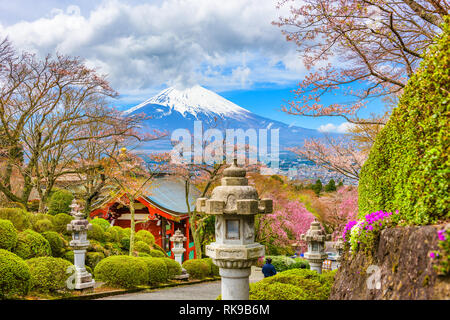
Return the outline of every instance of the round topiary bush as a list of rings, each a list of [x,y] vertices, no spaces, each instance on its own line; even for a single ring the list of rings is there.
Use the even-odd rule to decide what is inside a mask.
[[[34,230],[39,233],[42,233],[48,231],[53,230],[53,224],[51,220],[47,219],[42,219],[37,221],[36,221],[33,226]]]
[[[168,279],[171,279],[178,275],[181,275],[182,271],[181,265],[176,261],[172,259],[163,257],[165,258],[159,258],[157,259],[161,259],[166,265],[168,273]]]
[[[359,217],[381,210],[389,212],[399,210],[399,214],[393,218],[397,221],[402,220],[407,223],[420,224],[431,224],[440,219],[450,218],[449,203],[449,181],[450,164],[449,160],[450,138],[449,114],[450,68],[450,36],[449,17],[443,27],[443,32],[429,48],[419,68],[409,80],[388,122],[378,135],[367,160],[361,170],[358,190],[359,196]]]
[[[7,220],[0,219],[0,249],[4,249],[10,251],[16,246],[18,237],[17,232],[13,225],[11,221]]]
[[[16,230],[21,231],[25,230],[32,227],[31,220],[31,214],[24,210],[19,208],[0,208],[0,219],[3,219],[11,221],[16,229]]]
[[[141,252],[146,253],[150,255],[151,250],[149,246],[146,242],[142,241],[136,241],[134,246],[134,250],[138,252]]]
[[[96,224],[92,224],[92,226],[91,230],[88,230],[87,234],[87,238],[89,239],[96,240],[102,242],[106,240],[105,233],[103,229],[100,225]]]
[[[36,257],[51,256],[52,253],[50,245],[46,238],[45,238],[40,234],[30,229],[26,230],[18,234],[18,239],[16,247],[13,249],[14,253],[23,259],[28,259]]]
[[[97,264],[103,259],[105,258],[105,255],[101,252],[87,252],[86,255],[86,265],[93,269],[94,269]]]
[[[145,230],[138,230],[140,231],[136,232],[135,237],[137,241],[142,241],[146,243],[151,246],[155,243],[155,237],[149,231]]]
[[[197,279],[203,279],[209,275],[210,271],[210,265],[205,261],[201,259],[191,259],[193,260],[188,260],[183,262],[182,266],[188,273],[190,277],[190,278]]]
[[[74,198],[73,194],[70,191],[62,189],[53,193],[49,201],[48,207],[49,209],[47,214],[54,215],[61,213],[70,213],[71,209],[70,210],[70,206]]]
[[[121,238],[122,240],[122,234],[123,230],[124,229],[119,226],[113,226],[108,229],[107,233],[109,233],[109,235],[105,235],[111,240],[108,241],[113,242],[120,242]]]
[[[68,268],[73,265],[68,261],[62,258],[48,257],[39,257],[37,258],[33,258],[26,261],[30,268],[32,283],[32,289],[43,292],[48,292],[63,289],[67,287],[66,282],[70,275],[70,273],[67,273]]]
[[[111,256],[100,261],[96,266],[94,270],[95,279],[98,281],[105,281],[108,285],[128,288],[135,287],[139,285],[143,285],[147,283],[149,274],[147,264],[141,258],[123,255]]]
[[[211,258],[205,258],[201,259],[203,260],[209,265],[210,271],[209,275],[212,276],[219,276],[219,267],[214,264]]]
[[[59,257],[63,254],[64,248],[64,242],[60,235],[56,232],[54,231],[49,231],[42,233],[42,235],[49,243],[51,248],[52,256],[55,257]]]
[[[33,228],[35,231],[35,225],[37,221],[45,219],[52,221],[54,216],[48,214],[40,213],[34,213],[30,214],[30,220]]]
[[[155,249],[151,249],[149,253],[152,257],[158,258],[162,258],[167,257],[159,250]]]
[[[168,269],[165,262],[164,262],[163,258],[143,257],[139,257],[139,259],[140,259],[146,263],[148,272],[148,283],[153,285],[154,284],[162,283],[167,282],[168,278]]]
[[[16,255],[4,249],[0,249],[0,299],[7,298],[11,296],[16,294],[21,295],[26,295],[30,289],[31,283],[31,275],[29,267],[26,262]]]
[[[54,231],[67,235],[71,233],[67,231],[67,224],[68,224],[74,219],[72,216],[65,213],[60,213],[53,216],[52,222],[54,227]]]
[[[94,225],[98,225],[104,230],[102,231],[106,231],[111,227],[110,222],[105,219],[100,218],[96,217],[96,218],[91,220],[90,223]]]

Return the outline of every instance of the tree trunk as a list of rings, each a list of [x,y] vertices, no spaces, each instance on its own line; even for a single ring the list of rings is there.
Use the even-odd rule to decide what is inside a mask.
[[[197,228],[196,221],[196,214],[195,212],[191,212],[189,201],[189,186],[190,188],[189,180],[185,180],[185,199],[188,211],[188,215],[190,220],[190,224],[191,232],[193,238],[195,250],[197,258],[197,259],[201,259],[202,258],[202,254],[201,245]]]
[[[129,255],[132,256],[133,256],[134,248],[135,228],[135,212],[134,201],[134,197],[131,197],[130,200],[130,216],[131,214],[130,223],[130,240]]]

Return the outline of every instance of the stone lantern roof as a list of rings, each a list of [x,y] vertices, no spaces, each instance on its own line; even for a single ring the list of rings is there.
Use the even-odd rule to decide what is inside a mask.
[[[170,237],[170,241],[175,242],[183,242],[187,240],[187,239],[182,233],[179,229],[177,229],[172,237]]]
[[[306,233],[301,235],[301,239],[308,242],[314,241],[317,242],[322,242],[329,241],[331,237],[331,235],[327,235],[321,228],[320,224],[316,219],[311,223],[310,228]]]

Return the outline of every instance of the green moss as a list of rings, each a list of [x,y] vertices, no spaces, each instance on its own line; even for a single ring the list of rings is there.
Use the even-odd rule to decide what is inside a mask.
[[[0,219],[0,249],[4,249],[10,251],[16,246],[18,238],[17,232],[13,225],[11,221],[7,220],[4,220]]]
[[[400,99],[387,124],[379,134],[360,173],[359,188],[359,212],[361,217],[368,213],[380,210],[391,212],[399,210],[398,219],[411,224],[431,224],[440,219],[450,219],[449,202],[449,171],[450,126],[448,125],[450,100],[450,49],[449,18],[446,18],[442,34],[428,50],[418,70],[409,80]]]
[[[34,230],[37,232],[42,233],[48,231],[53,230],[53,224],[51,220],[49,219],[42,219],[37,221],[36,221],[33,226]]]
[[[142,241],[136,241],[135,243],[134,250],[138,251],[136,252],[141,252],[146,253],[150,255],[151,250],[149,246],[146,242]]]
[[[152,257],[157,257],[161,258],[166,257],[162,252],[156,249],[151,249],[149,253]]]

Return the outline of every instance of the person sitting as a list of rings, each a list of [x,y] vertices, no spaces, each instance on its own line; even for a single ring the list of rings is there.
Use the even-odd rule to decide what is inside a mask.
[[[268,258],[266,259],[266,263],[262,268],[262,272],[264,275],[264,277],[269,277],[274,275],[277,273],[275,267],[271,264],[272,260],[273,259]]]

